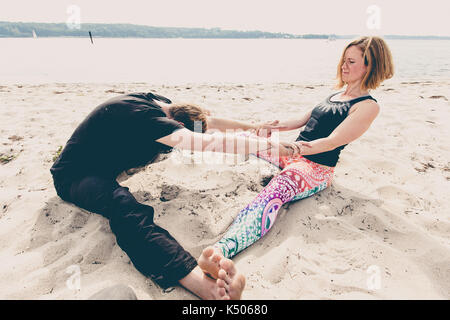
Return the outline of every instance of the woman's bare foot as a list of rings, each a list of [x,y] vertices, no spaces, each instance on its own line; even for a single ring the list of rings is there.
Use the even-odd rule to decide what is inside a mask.
[[[219,266],[220,261],[224,258],[221,252],[218,250],[212,247],[208,247],[203,250],[203,251],[201,255],[198,260],[198,264],[205,274],[208,274],[215,279],[218,279],[218,275],[220,268],[220,264]]]
[[[219,294],[222,300],[238,300],[240,299],[245,286],[245,278],[242,274],[238,274],[233,262],[229,259],[223,258],[220,262],[220,269],[218,273],[219,278],[216,281],[219,288]]]

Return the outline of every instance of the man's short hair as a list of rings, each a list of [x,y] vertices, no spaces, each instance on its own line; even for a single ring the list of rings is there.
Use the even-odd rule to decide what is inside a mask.
[[[208,111],[196,105],[190,104],[173,104],[169,110],[170,116],[176,121],[180,122],[188,129],[192,131],[199,130],[201,124],[202,133],[206,132],[207,128],[207,115],[209,115]]]

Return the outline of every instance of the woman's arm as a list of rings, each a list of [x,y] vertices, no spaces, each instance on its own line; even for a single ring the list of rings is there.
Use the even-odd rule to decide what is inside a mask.
[[[299,144],[307,145],[307,147],[303,147],[301,154],[304,155],[310,155],[324,152],[332,150],[340,146],[345,145],[359,138],[363,133],[367,131],[373,121],[379,113],[380,108],[378,104],[371,100],[367,100],[361,103],[355,111],[348,115],[346,119],[327,137],[311,141],[307,143],[297,142]]]
[[[213,117],[208,117],[208,130],[217,130],[223,132],[227,130],[241,130],[246,131],[251,130],[255,130],[256,134],[260,136],[269,137],[274,130],[282,131],[286,131],[298,129],[305,125],[309,120],[311,116],[312,110],[311,108],[302,118],[295,120],[289,120],[281,122],[277,120],[268,122],[261,124],[252,124],[235,120]]]
[[[281,131],[288,131],[298,129],[304,126],[309,120],[311,118],[312,108],[306,112],[303,116],[302,118],[294,120],[288,120],[279,122],[278,125],[284,128],[279,130]]]
[[[311,116],[312,110],[311,108],[302,118],[294,120],[287,120],[281,122],[277,120],[266,123],[257,127],[256,134],[259,136],[266,137],[270,137],[273,131],[277,130],[278,131],[288,131],[298,129],[304,126],[309,120]]]

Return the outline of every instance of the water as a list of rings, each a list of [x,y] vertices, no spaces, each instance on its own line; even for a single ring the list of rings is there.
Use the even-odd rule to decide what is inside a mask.
[[[316,83],[333,81],[336,73],[336,67],[343,49],[350,40],[339,40],[333,41],[297,39],[140,39],[108,39],[94,38],[94,46],[88,38],[28,38],[24,39],[4,38],[0,40],[0,83],[90,82],[146,82],[159,84],[190,83],[270,83],[277,82]],[[450,80],[450,41],[442,40],[387,40],[394,57],[396,76],[396,81]]]

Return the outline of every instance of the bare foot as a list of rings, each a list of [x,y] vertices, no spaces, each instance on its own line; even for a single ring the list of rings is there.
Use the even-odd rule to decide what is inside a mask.
[[[198,264],[205,274],[208,274],[215,279],[218,279],[218,275],[220,268],[220,264],[219,266],[220,261],[224,258],[221,252],[218,250],[212,247],[208,247],[203,250],[203,251],[201,255],[198,260]]]
[[[245,278],[242,274],[238,274],[233,262],[229,259],[223,258],[220,262],[219,278],[216,281],[219,288],[219,294],[222,300],[240,300],[243,290],[245,286]]]
[[[222,295],[219,294],[219,288],[216,281],[207,276],[200,268],[201,267],[197,266],[185,277],[178,281],[182,286],[190,291],[202,299],[209,300],[217,300],[222,299]]]

